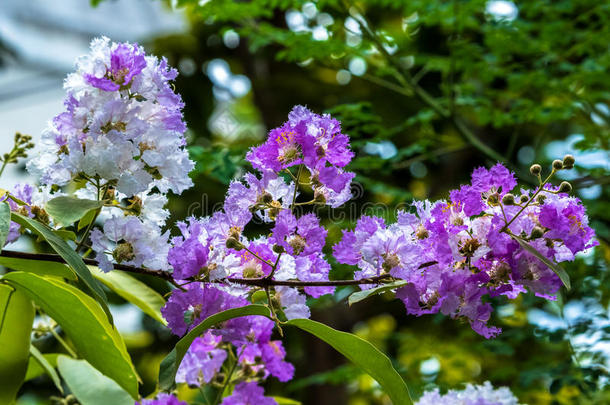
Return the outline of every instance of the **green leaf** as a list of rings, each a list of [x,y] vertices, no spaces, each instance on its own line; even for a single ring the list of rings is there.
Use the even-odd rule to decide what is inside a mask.
[[[566,288],[569,290],[571,287],[570,279],[569,276],[565,270],[557,264],[550,260],[544,256],[537,250],[527,242],[515,235],[509,235],[515,240],[526,250],[537,258],[557,274]]]
[[[49,215],[53,218],[56,225],[63,226],[70,225],[84,217],[85,215],[102,207],[104,203],[103,201],[99,201],[84,199],[80,199],[68,196],[62,196],[51,199],[45,204],[45,209]]]
[[[161,362],[159,374],[159,387],[163,390],[168,390],[174,385],[176,373],[181,362],[193,341],[205,331],[215,325],[228,320],[239,317],[257,315],[269,317],[270,313],[268,308],[262,305],[250,305],[242,307],[230,309],[213,315],[205,319],[182,338],[178,342],[172,351]]]
[[[26,376],[24,381],[28,381],[38,377],[42,375],[46,372],[42,365],[32,356],[30,356]],[[57,366],[57,358],[61,353],[45,353],[41,355],[49,365],[54,368]]]
[[[307,319],[295,319],[287,322],[288,325],[292,325],[312,334],[321,339],[330,345],[377,381],[388,395],[393,404],[411,404],[412,400],[407,386],[402,378],[394,368],[389,358],[370,343],[352,334],[335,330],[328,326],[318,322]]]
[[[9,404],[13,402],[17,393],[25,378],[29,355],[31,330],[35,313],[34,307],[29,297],[21,291],[16,289],[12,286],[0,283],[0,404]]]
[[[12,272],[5,275],[3,279],[19,290],[28,295],[39,307],[59,324],[71,340],[78,354],[101,372],[114,380],[131,394],[134,398],[138,398],[138,377],[123,340],[118,332],[108,320],[95,300],[78,289],[56,278],[38,276],[32,273],[18,272]]]
[[[108,308],[106,296],[101,286],[98,281],[94,279],[81,257],[62,239],[58,236],[47,226],[37,221],[12,212],[12,220],[29,229],[33,232],[42,236],[49,244],[66,262],[76,273],[80,279],[88,288],[96,300],[101,305],[109,320],[112,324],[112,316]]]
[[[271,397],[276,401],[278,405],[302,405],[302,403],[298,401],[288,398],[276,396]]]
[[[0,251],[4,247],[10,228],[11,216],[9,204],[3,201],[0,205]]]
[[[382,285],[371,289],[358,291],[350,295],[348,299],[348,303],[350,306],[367,298],[374,295],[380,294],[384,292],[392,290],[406,285],[408,283],[403,280],[398,281]]]
[[[77,228],[79,231],[89,225],[95,218],[97,213],[96,210],[92,210],[88,212],[79,220]]]
[[[120,296],[129,302],[139,307],[142,311],[161,323],[166,326],[166,322],[159,310],[166,304],[164,298],[154,290],[142,282],[123,271],[116,270],[106,273],[102,272],[99,268],[93,266],[89,266],[92,275]]]
[[[70,389],[73,395],[78,399],[80,404],[85,405],[133,405],[134,402],[130,395],[125,391],[114,381],[101,373],[84,360],[78,360],[62,355],[57,359],[58,368],[67,385]]]
[[[47,276],[62,277],[73,281],[77,280],[76,274],[66,265],[62,263],[48,261],[0,256],[0,265],[1,265],[14,270],[34,273],[40,275]]]
[[[31,356],[49,376],[59,391],[63,394],[63,389],[61,385],[61,382],[57,373],[54,368],[35,346],[30,345],[30,352]],[[29,369],[26,375],[26,380],[29,373]]]

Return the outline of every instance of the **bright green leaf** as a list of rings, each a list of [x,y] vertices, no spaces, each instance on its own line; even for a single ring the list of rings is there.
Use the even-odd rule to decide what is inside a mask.
[[[569,275],[567,273],[562,267],[550,260],[544,256],[527,242],[515,235],[509,235],[514,239],[526,250],[537,258],[557,274],[566,288],[569,290],[571,286]]]
[[[31,273],[19,272],[12,272],[2,277],[13,286],[26,294],[52,318],[60,325],[72,342],[78,354],[104,374],[113,379],[136,399],[138,395],[138,377],[122,338],[116,329],[108,321],[100,307],[95,300],[78,289],[56,278],[42,277]]]
[[[46,372],[42,365],[31,355],[28,364],[27,372],[24,381],[28,381],[38,377],[42,375]],[[49,365],[54,368],[57,366],[57,358],[61,353],[45,353],[41,355]]]
[[[3,201],[0,205],[0,250],[4,247],[10,228],[11,217],[9,204]]]
[[[348,299],[348,302],[350,306],[367,298],[374,295],[381,294],[381,293],[405,286],[407,282],[403,280],[382,285],[371,289],[358,291],[350,295]]]
[[[147,285],[128,274],[128,273],[116,270],[106,273],[102,272],[99,268],[93,266],[89,266],[92,275],[127,301],[139,307],[142,311],[161,323],[166,326],[166,321],[162,316],[160,310],[165,304],[164,298],[158,293]]]
[[[230,309],[213,315],[207,318],[194,328],[181,339],[170,353],[161,362],[159,374],[159,387],[164,390],[170,389],[174,385],[176,373],[181,362],[193,341],[205,331],[215,325],[228,320],[239,317],[257,315],[270,317],[269,309],[262,305],[250,305],[242,307]]]
[[[62,226],[70,225],[82,218],[91,211],[94,211],[103,206],[103,201],[99,201],[83,199],[67,196],[61,196],[52,199],[47,202],[45,206],[45,209],[50,216],[54,219],[55,224]]]
[[[66,278],[73,281],[77,280],[76,274],[66,265],[62,263],[40,260],[36,260],[12,257],[0,256],[0,265],[1,265],[14,270],[34,273],[39,275],[61,277]]]
[[[370,343],[352,334],[339,331],[321,323],[307,319],[295,319],[287,322],[287,324],[297,327],[316,336],[330,345],[377,381],[388,395],[394,404],[411,404],[412,400],[407,386],[402,378],[394,368],[389,358]]]
[[[89,289],[96,300],[101,305],[111,323],[112,321],[112,316],[108,308],[106,296],[100,284],[92,275],[80,256],[62,239],[58,236],[47,226],[39,222],[24,216],[12,212],[12,220],[29,229],[39,235],[43,236],[49,244],[66,262],[76,273],[78,276]]]
[[[298,401],[292,399],[281,397],[275,396],[271,397],[276,401],[278,405],[302,405],[302,403]]]
[[[114,381],[101,373],[84,360],[77,360],[66,356],[60,355],[57,362],[59,370],[70,390],[82,405],[133,405],[134,402],[130,395],[125,391]]]
[[[9,404],[13,402],[18,391],[24,380],[30,351],[30,339],[32,326],[35,313],[34,307],[28,295],[10,285],[0,284],[0,404]]]
[[[59,391],[63,394],[63,389],[61,385],[61,382],[57,373],[54,368],[35,346],[30,345],[30,352],[31,356],[49,376]],[[26,375],[26,380],[29,373],[29,369]]]

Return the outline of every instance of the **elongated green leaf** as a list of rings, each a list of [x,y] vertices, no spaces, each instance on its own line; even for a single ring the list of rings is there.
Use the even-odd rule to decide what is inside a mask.
[[[24,381],[28,381],[32,379],[36,378],[46,373],[46,372],[42,365],[31,355],[28,364],[27,372]],[[45,353],[41,355],[49,365],[54,368],[57,366],[57,358],[61,353]]]
[[[382,285],[371,289],[358,291],[350,295],[348,299],[348,303],[350,306],[367,298],[374,295],[380,294],[384,292],[389,291],[393,289],[401,287],[407,284],[407,282],[403,280],[398,281]]]
[[[0,205],[0,251],[4,247],[10,228],[11,216],[9,204],[3,201]]]
[[[57,373],[54,368],[40,352],[34,345],[30,345],[30,354],[32,358],[36,361],[49,376],[59,391],[63,394],[63,389],[61,385],[61,382]]]
[[[44,237],[49,244],[66,262],[76,273],[78,276],[89,289],[92,295],[101,306],[112,324],[112,316],[108,308],[106,296],[100,284],[92,275],[80,256],[62,239],[58,236],[47,226],[39,222],[12,212],[11,218],[14,221],[36,233]]]
[[[302,405],[302,403],[298,401],[289,398],[274,396],[272,398],[276,401],[278,405]]]
[[[94,211],[103,206],[103,201],[99,201],[83,199],[67,196],[59,196],[48,201],[45,206],[45,210],[53,219],[55,223],[60,226],[64,226],[72,224],[82,218],[91,211]]]
[[[318,322],[307,319],[295,319],[287,322],[288,325],[292,325],[312,334],[321,339],[330,345],[377,381],[388,395],[395,405],[411,404],[412,402],[407,386],[402,378],[394,368],[389,358],[367,341],[349,333],[338,331],[328,326]]]
[[[92,266],[88,266],[93,276],[119,295],[126,300],[139,307],[142,311],[161,323],[166,326],[166,321],[162,316],[160,310],[165,304],[165,301],[161,295],[145,284],[125,272],[116,270],[106,273],[102,272],[99,268]]]
[[[76,282],[77,278],[76,275],[66,264],[47,261],[0,256],[0,265],[1,265],[14,270],[34,273],[39,275],[48,276],[53,276],[66,278]]]
[[[138,377],[122,338],[116,329],[111,325],[96,301],[78,289],[56,278],[39,276],[31,273],[19,272],[11,272],[2,278],[11,285],[26,294],[51,317],[60,325],[75,346],[77,353],[101,372],[114,380],[126,390],[136,399],[138,395]]]
[[[0,284],[0,404],[11,404],[24,380],[29,356],[31,330],[35,313],[34,307],[29,297],[21,291],[9,285]]]
[[[219,323],[238,317],[257,315],[269,317],[270,313],[268,308],[262,305],[250,305],[242,307],[230,309],[213,315],[207,318],[194,328],[181,339],[170,353],[165,357],[160,366],[159,377],[159,385],[162,390],[170,389],[174,385],[176,373],[181,362],[192,342],[206,330]]]
[[[127,392],[122,389],[116,382],[101,373],[84,360],[78,360],[62,355],[57,358],[58,369],[72,393],[82,405],[133,405],[134,401]]]
[[[544,256],[537,250],[526,241],[514,235],[509,235],[516,241],[526,250],[537,258],[557,274],[566,288],[569,290],[571,287],[570,279],[568,274],[562,267],[550,260]]]

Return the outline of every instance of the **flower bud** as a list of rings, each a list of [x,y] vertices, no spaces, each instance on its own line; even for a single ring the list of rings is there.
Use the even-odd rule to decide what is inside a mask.
[[[519,199],[520,203],[525,203],[529,200],[529,196],[525,195],[521,195]]]
[[[572,191],[572,187],[570,183],[566,181],[564,181],[560,184],[559,188],[559,192],[564,193],[569,193]]]
[[[226,242],[226,247],[232,249],[233,249],[238,251],[243,249],[244,247],[242,243],[237,239],[234,237],[229,237]]]
[[[509,193],[502,197],[502,203],[505,205],[514,205],[515,203],[515,197],[513,194]]]
[[[568,154],[564,156],[563,161],[563,168],[566,169],[572,169],[574,165],[575,161],[575,159],[573,155]]]
[[[554,170],[561,170],[563,167],[563,163],[562,161],[557,159],[553,161],[552,166]]]
[[[537,239],[543,236],[545,230],[538,226],[535,226],[532,230],[530,235],[530,239]]]
[[[271,194],[267,192],[266,192],[262,195],[262,199],[263,203],[268,204],[270,204],[273,200],[273,198]]]
[[[538,164],[533,164],[530,168],[530,173],[533,175],[537,176],[541,174],[542,169],[540,165]]]
[[[543,204],[546,199],[546,195],[541,194],[537,196],[536,201],[539,204]]]
[[[285,252],[285,250],[283,246],[276,244],[272,248],[274,252],[278,254]]]

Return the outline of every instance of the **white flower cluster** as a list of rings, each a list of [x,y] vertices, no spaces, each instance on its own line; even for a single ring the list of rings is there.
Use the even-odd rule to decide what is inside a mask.
[[[477,385],[467,384],[464,390],[449,390],[445,395],[441,395],[438,389],[426,392],[415,405],[437,405],[441,404],[446,405],[519,405],[518,400],[507,387],[502,387],[495,389],[488,380],[483,385]]]

